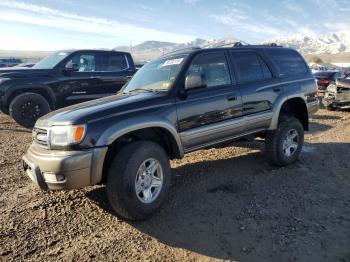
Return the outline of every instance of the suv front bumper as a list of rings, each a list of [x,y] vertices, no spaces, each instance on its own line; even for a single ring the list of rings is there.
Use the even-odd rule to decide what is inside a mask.
[[[43,190],[56,190],[80,188],[99,183],[102,179],[102,173],[104,158],[107,151],[107,147],[90,149],[79,151],[64,151],[50,150],[43,148],[37,144],[33,143],[23,157],[23,167],[28,176]]]

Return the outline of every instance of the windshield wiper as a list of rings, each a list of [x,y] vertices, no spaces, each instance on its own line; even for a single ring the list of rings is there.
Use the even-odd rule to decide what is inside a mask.
[[[151,89],[141,88],[137,88],[129,91],[127,92],[136,92],[134,91],[138,92],[136,91],[152,92],[156,92],[159,90],[155,89]]]

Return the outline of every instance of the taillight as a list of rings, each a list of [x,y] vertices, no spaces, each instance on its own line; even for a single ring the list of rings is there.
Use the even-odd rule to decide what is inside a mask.
[[[323,79],[319,80],[319,83],[324,84],[329,84],[330,82],[330,80],[326,79]]]

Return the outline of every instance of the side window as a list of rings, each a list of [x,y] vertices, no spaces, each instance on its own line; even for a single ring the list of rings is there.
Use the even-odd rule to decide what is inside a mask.
[[[261,65],[264,77],[264,79],[268,79],[272,78],[272,74],[270,70],[264,60],[259,56],[258,58],[259,58],[260,65]]]
[[[233,62],[235,65],[235,69],[237,74],[238,82],[241,83],[246,83],[255,81],[259,81],[273,77],[271,73],[265,62],[256,54],[251,52],[230,52],[233,57]]]
[[[295,51],[286,49],[275,49],[271,48],[266,50],[267,54],[269,55],[271,59],[277,67],[281,76],[291,76],[308,72],[308,68],[305,62],[301,56],[300,55],[300,54]]]
[[[97,69],[99,70],[97,71],[113,72],[117,72],[122,71],[128,68],[128,64],[125,55],[121,54],[101,54],[103,55],[99,56]]]
[[[186,74],[186,76],[190,74],[196,73],[200,74],[202,78],[208,87],[213,87],[231,84],[230,75],[226,58],[223,52],[213,53],[201,54],[194,59],[191,64]]]
[[[79,69],[78,71],[81,72],[92,72],[96,71],[95,64],[95,55],[91,54],[78,54],[74,56],[73,57],[67,64],[71,63],[76,64],[78,65]]]

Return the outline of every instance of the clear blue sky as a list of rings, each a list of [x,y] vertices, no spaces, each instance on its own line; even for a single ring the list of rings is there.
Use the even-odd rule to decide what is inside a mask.
[[[0,49],[17,50],[52,50],[68,48],[112,48],[119,45],[134,45],[147,40],[152,40],[178,42],[187,42],[197,38],[211,39],[216,38],[237,38],[252,43],[256,43],[273,38],[287,36],[296,34],[314,36],[322,35],[331,32],[348,31],[350,23],[350,0],[265,0],[261,1],[255,0],[141,0],[31,0],[24,1],[10,0],[0,0]]]

